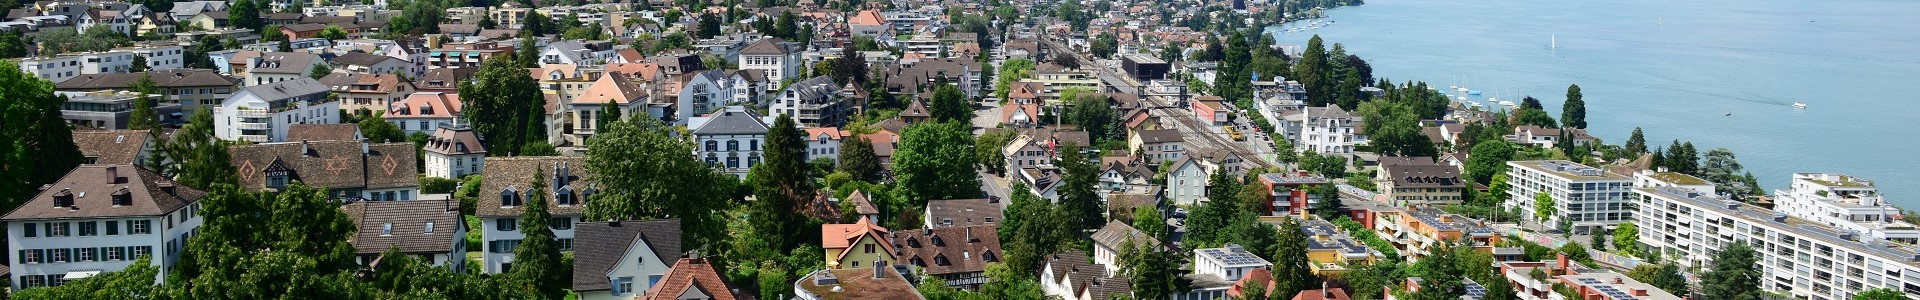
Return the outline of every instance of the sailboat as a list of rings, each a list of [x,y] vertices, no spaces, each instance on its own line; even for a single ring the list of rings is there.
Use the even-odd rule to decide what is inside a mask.
[[[1557,34],[1550,36],[1550,49],[1558,50],[1557,49]]]

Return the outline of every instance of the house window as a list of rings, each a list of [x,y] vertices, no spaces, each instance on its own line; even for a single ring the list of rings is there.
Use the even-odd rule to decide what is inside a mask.
[[[706,151],[712,152],[714,151],[718,151],[718,145],[717,141],[714,141],[710,140],[705,142],[705,145]]]
[[[512,218],[503,218],[501,219],[496,219],[496,226],[497,230],[502,231],[515,231],[517,226],[516,220]]]
[[[128,221],[129,233],[132,234],[149,234],[150,230],[151,220],[134,220],[132,221]]]
[[[874,253],[875,251],[875,245],[871,244],[867,244],[863,246],[864,250],[864,253]]]
[[[553,217],[550,222],[549,227],[554,230],[571,230],[573,227],[572,217]]]
[[[385,236],[393,234],[392,233],[392,224],[390,223],[384,223],[382,228],[382,232],[381,235]]]
[[[71,235],[70,223],[62,222],[58,222],[54,223],[49,223],[47,230],[48,230],[47,237],[63,237]]]
[[[80,236],[93,236],[98,235],[98,223],[93,221],[85,221],[83,222],[79,222]]]
[[[613,286],[612,293],[618,295],[630,293],[632,292],[632,277],[621,277],[613,280]]]
[[[434,227],[434,222],[427,222],[426,224],[425,222],[424,232],[429,234],[433,233]]]
[[[37,223],[25,223],[24,232],[24,236],[29,238],[36,237],[39,235]]]
[[[727,159],[726,166],[729,168],[739,168],[739,158],[735,157],[728,157]]]
[[[106,247],[105,250],[106,260],[112,261],[116,261],[127,260],[126,253],[126,249],[123,247]]]
[[[727,148],[726,146],[727,151],[738,151],[739,149],[739,144],[737,140],[730,140],[728,141],[727,142]]]

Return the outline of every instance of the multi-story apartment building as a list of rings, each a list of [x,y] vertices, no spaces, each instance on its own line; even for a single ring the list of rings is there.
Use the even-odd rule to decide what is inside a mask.
[[[1315,274],[1325,276],[1337,276],[1351,271],[1353,266],[1371,264],[1380,259],[1384,254],[1369,248],[1360,241],[1347,234],[1328,221],[1316,219],[1299,220],[1303,232],[1307,237],[1309,269]]]
[[[676,107],[677,113],[674,119],[676,123],[683,123],[695,116],[713,112],[719,108],[737,101],[735,84],[732,76],[727,76],[727,72],[722,70],[701,70],[675,76],[680,80],[680,87]]]
[[[184,48],[176,44],[150,43],[146,44],[138,44],[134,46],[115,49],[111,52],[130,54],[135,57],[143,58],[146,64],[145,68],[149,70],[162,70],[183,68],[184,64]]]
[[[418,132],[431,134],[437,129],[447,124],[455,123],[461,115],[461,110],[464,106],[457,94],[437,92],[415,92],[389,105],[383,118],[408,134]]]
[[[1252,270],[1271,267],[1272,263],[1256,255],[1239,245],[1227,244],[1223,247],[1215,248],[1205,248],[1193,250],[1193,273],[1197,275],[1210,275],[1229,282],[1237,281],[1249,274]]]
[[[33,74],[35,77],[48,80],[52,82],[63,82],[80,75],[97,73],[82,73],[82,60],[79,56],[65,55],[43,56],[20,58],[19,63],[20,69],[29,74]]]
[[[1571,224],[1571,228],[1560,228],[1579,234],[1585,234],[1596,229],[1607,229],[1616,224],[1632,220],[1634,211],[1633,202],[1627,198],[1634,179],[1560,159],[1537,161],[1508,161],[1509,198],[1504,202],[1503,207],[1521,211],[1524,220],[1538,221],[1551,227],[1563,223]],[[1545,212],[1537,211],[1536,194],[1547,194],[1553,208]]]
[[[334,96],[339,100],[342,109],[352,112],[356,112],[364,109],[370,112],[389,110],[395,102],[414,94],[414,85],[397,75],[389,73],[333,73],[318,79],[322,84],[328,85],[334,92]],[[430,128],[415,128],[419,130],[430,130]]]
[[[329,88],[314,79],[302,77],[295,79],[248,87],[225,100],[214,111],[217,138],[228,140],[240,140],[259,143],[283,141],[291,124],[339,124],[339,102],[328,100]]]
[[[842,89],[834,83],[830,76],[818,76],[788,85],[771,105],[770,113],[791,118],[797,123],[812,127],[837,127],[845,124],[854,110],[853,103],[855,89]]]
[[[744,107],[730,106],[719,112],[693,120],[691,130],[694,137],[695,156],[723,172],[744,178],[750,169],[761,162],[762,149],[769,128],[763,117]]]
[[[484,169],[484,158],[487,152],[477,133],[473,132],[471,128],[463,125],[448,127],[440,127],[433,132],[422,149],[426,176],[453,179],[461,178],[470,174],[480,174]]]
[[[804,63],[800,56],[804,49],[802,45],[789,42],[782,39],[769,37],[755,42],[740,51],[738,61],[740,70],[763,70],[767,82],[774,83],[767,86],[767,91],[775,91],[779,89],[784,79],[799,75]]]
[[[1267,173],[1258,175],[1257,183],[1266,191],[1270,199],[1263,211],[1255,212],[1261,215],[1277,216],[1298,214],[1321,201],[1318,196],[1307,191],[1316,186],[1331,183],[1327,178],[1312,176],[1305,174]]]
[[[299,79],[311,79],[311,73],[316,67],[324,64],[325,60],[315,54],[291,52],[265,52],[246,59],[246,75],[245,86],[255,86]]]
[[[1345,155],[1354,153],[1357,146],[1364,145],[1367,140],[1365,134],[1359,131],[1361,116],[1346,111],[1335,105],[1330,104],[1324,107],[1310,107],[1299,112],[1302,124],[1298,126],[1301,132],[1297,135],[1296,150],[1302,152],[1311,151],[1325,155]]]
[[[61,105],[62,118],[77,128],[124,129],[128,127],[135,101],[140,97],[140,93],[124,91],[99,91],[95,92],[56,92],[55,94],[66,97],[67,101]],[[178,105],[156,105],[155,112],[162,123],[178,122],[170,118],[170,114],[180,111]],[[157,94],[150,97],[159,97]]]
[[[1639,241],[1649,251],[1654,251],[1690,270],[1709,267],[1714,254],[1735,242],[1746,242],[1756,250],[1761,271],[1760,288],[1796,299],[1842,300],[1867,289],[1890,288],[1910,294],[1920,293],[1920,247],[1881,239],[1862,233],[1849,231],[1729,199],[1682,188],[1634,188],[1635,200],[1639,202],[1635,221],[1639,231]]]
[[[161,269],[154,282],[158,283],[175,263],[188,238],[201,224],[197,201],[207,193],[180,184],[160,175],[129,165],[82,165],[70,171],[58,181],[43,188],[18,208],[0,218],[6,223],[12,287],[15,291],[36,287],[59,286],[65,282],[125,269],[142,257],[149,257],[148,263]]]
[[[1079,70],[1063,70],[1037,71],[1033,73],[1033,78],[1022,80],[1022,82],[1033,82],[1040,83],[1043,87],[1039,96],[1046,106],[1058,106],[1066,103],[1060,98],[1065,90],[1079,90],[1087,92],[1099,92],[1102,84],[1099,78],[1087,71]]]
[[[210,70],[173,69],[175,70],[160,70],[138,73],[102,74],[94,74],[75,76],[68,80],[57,82],[55,87],[57,91],[89,92],[94,91],[120,91],[131,90],[143,75],[153,82],[160,92],[165,95],[159,103],[164,104],[177,104],[185,114],[190,115],[202,107],[212,107],[231,97],[240,80],[219,74]]]
[[[809,161],[816,159],[827,159],[837,163],[840,146],[846,138],[860,138],[852,132],[830,127],[828,128],[808,128],[804,130],[806,135],[804,140],[808,146],[806,159]]]
[[[1834,173],[1797,173],[1792,175],[1790,189],[1776,190],[1774,199],[1776,211],[1848,231],[1864,233],[1876,238],[1911,244],[1920,242],[1920,230],[1910,221],[1897,219],[1903,211],[1889,202],[1880,194],[1872,181],[1857,177]]]
[[[1408,207],[1374,211],[1373,229],[1383,238],[1393,243],[1401,256],[1416,260],[1430,255],[1429,250],[1440,244],[1461,241],[1465,241],[1467,246],[1491,252],[1493,247],[1499,243],[1501,235],[1482,221],[1425,207]]]
[[[1187,147],[1185,147],[1184,139],[1179,130],[1171,129],[1161,130],[1135,130],[1129,134],[1129,152],[1139,153],[1146,158],[1148,163],[1155,163],[1175,161],[1185,157]]]
[[[427,53],[426,60],[429,69],[454,68],[477,68],[486,60],[498,55],[512,51],[512,47],[503,47],[493,42],[472,42],[470,43],[447,44]],[[500,22],[508,22],[504,20]]]
[[[1377,179],[1379,189],[1390,201],[1392,205],[1401,206],[1409,205],[1450,204],[1459,204],[1463,202],[1463,189],[1466,185],[1457,167],[1429,163],[1418,164],[1383,165]]]
[[[584,159],[579,157],[496,157],[487,159],[475,215],[481,219],[482,259],[482,272],[489,274],[505,273],[511,270],[515,249],[524,237],[519,229],[521,212],[532,198],[530,192],[541,191],[552,218],[548,225],[552,231],[561,251],[573,251],[574,225],[584,217],[585,200],[599,189],[592,184],[592,172],[584,167]],[[535,189],[532,185],[537,176],[545,176],[544,180],[547,185]]]

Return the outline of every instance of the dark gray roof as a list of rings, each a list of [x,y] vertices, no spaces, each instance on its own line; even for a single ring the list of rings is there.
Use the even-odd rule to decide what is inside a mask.
[[[447,253],[453,251],[454,243],[465,238],[458,233],[463,225],[456,202],[424,201],[357,201],[341,207],[355,223],[358,231],[351,240],[358,254],[379,254],[391,248],[397,248],[402,253]],[[432,231],[427,231],[428,224],[432,224]]]
[[[93,163],[102,164],[133,164],[144,163],[137,160],[141,151],[145,148],[149,135],[146,131],[126,130],[74,130],[72,139],[84,156],[94,158]]]
[[[240,79],[223,76],[211,70],[181,69],[160,70],[138,73],[89,74],[77,76],[57,84],[55,88],[62,90],[129,89],[144,74],[155,83],[155,86],[164,88],[185,87],[232,86],[239,83]]]
[[[256,64],[251,66],[249,72],[260,73],[297,73],[303,76],[316,61],[320,61],[320,57],[316,55],[307,53],[287,52],[268,52],[261,53]]]
[[[742,49],[739,53],[743,55],[781,55],[797,51],[798,46],[779,38],[772,38],[770,37],[757,41]]]
[[[245,91],[250,93],[264,100],[270,101],[280,99],[284,99],[313,94],[317,94],[330,92],[330,88],[326,85],[316,80],[305,77],[301,78],[254,86],[246,88]]]
[[[797,93],[797,99],[804,103],[821,103],[838,92],[840,88],[836,84],[830,76],[816,76],[788,85],[787,89]]]
[[[128,165],[80,165],[0,219],[9,220],[60,219],[141,216],[157,216],[172,212],[201,198],[206,193],[179,184],[160,175]],[[113,195],[124,192],[131,199],[130,205],[112,206]],[[73,198],[72,207],[55,207],[55,196]],[[121,181],[116,182],[114,177],[124,177]]]
[[[677,218],[664,220],[585,222],[575,223],[573,290],[580,291],[609,290],[611,285],[605,274],[620,264],[629,248],[637,241],[644,241],[660,260],[670,268],[682,257],[680,223]]]
[[[1174,129],[1166,129],[1162,130],[1148,130],[1138,131],[1137,135],[1139,136],[1143,143],[1182,142],[1183,138],[1180,132]]]
[[[393,57],[356,52],[350,52],[333,58],[330,62],[343,65],[371,66],[388,60],[399,60]]]
[[[729,107],[711,115],[712,119],[703,124],[698,128],[693,129],[693,134],[698,135],[752,134],[767,134],[769,127],[761,121],[761,116],[751,110],[743,109],[736,109]]]

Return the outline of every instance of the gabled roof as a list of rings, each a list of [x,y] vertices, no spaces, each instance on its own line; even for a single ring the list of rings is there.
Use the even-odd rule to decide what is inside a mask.
[[[898,261],[924,268],[927,274],[940,275],[980,272],[984,272],[986,264],[1004,259],[1000,242],[996,233],[998,225],[982,225],[978,226],[962,226],[933,229],[909,230],[894,232],[890,240],[894,249],[899,249]]]
[[[400,59],[388,56],[370,54],[358,52],[350,52],[335,57],[329,61],[331,62],[343,65],[368,66],[368,67],[391,60],[395,61],[399,61]]]
[[[454,243],[462,241],[465,236],[458,233],[463,225],[457,204],[440,201],[356,201],[341,207],[359,230],[350,239],[358,254],[380,254],[392,247],[403,253],[448,253],[454,250]]]
[[[205,193],[199,190],[184,186],[165,177],[130,165],[80,165],[1,218],[8,221],[23,220],[148,216],[159,216],[173,212],[201,198]],[[70,207],[55,207],[56,197],[73,199]],[[112,201],[115,196],[129,197],[130,205],[115,206]],[[86,197],[87,193],[95,196]]]
[[[855,224],[822,224],[822,249],[845,249],[851,247],[862,238],[872,238],[881,245],[885,253],[891,254],[896,252],[892,245],[880,240],[887,235],[888,230],[872,223],[866,218],[858,218]],[[843,251],[840,257],[828,257],[828,261],[837,261],[853,251]]]
[[[325,93],[330,92],[330,88],[316,80],[309,78],[302,77],[295,79],[248,87],[244,91],[252,94],[260,99],[268,101],[291,98],[308,95]]]
[[[662,220],[632,221],[582,222],[575,224],[573,290],[580,291],[609,290],[611,286],[607,274],[626,260],[626,254],[632,247],[643,243],[654,252],[655,259],[661,260],[669,267],[675,267],[682,255],[682,247],[680,221],[676,218]]]
[[[470,154],[483,154],[487,151],[480,138],[470,127],[463,126],[443,127],[437,128],[428,139],[422,150],[426,152],[451,155]]]
[[[1002,221],[1002,209],[997,201],[990,199],[952,199],[948,200],[929,200],[926,205],[928,222],[937,228],[959,226],[994,225]]]
[[[879,214],[880,212],[875,204],[861,191],[855,190],[845,199],[842,201],[850,201],[855,205],[855,209],[858,214],[867,215]]]
[[[848,20],[848,25],[885,25],[889,24],[884,15],[880,14],[877,10],[862,10]]]
[[[686,294],[691,289],[697,289],[700,293],[708,296],[712,300],[724,300],[749,299],[750,295],[735,295],[733,286],[725,280],[712,265],[708,263],[707,258],[682,258],[677,262],[670,265],[674,266],[654,286],[638,299],[643,300],[672,300]]]
[[[146,131],[126,130],[74,130],[72,134],[72,140],[84,156],[95,158],[93,163],[100,164],[117,164],[128,165],[145,163],[137,160],[139,153],[145,148],[149,135]]]
[[[305,141],[234,146],[229,149],[240,187],[250,190],[266,189],[266,169],[272,164],[281,164],[292,170],[288,180],[299,181],[310,186],[343,189],[359,188],[376,189],[418,186],[418,173],[413,143],[402,143],[363,144],[358,141]]]
[[[1040,278],[1043,280],[1058,283],[1071,274],[1089,275],[1085,273],[1099,273],[1093,276],[1100,276],[1104,275],[1105,269],[1093,263],[1084,253],[1076,251],[1051,254],[1046,257],[1046,267],[1052,270],[1052,278]]]
[[[1165,129],[1161,130],[1147,130],[1135,131],[1143,143],[1147,143],[1182,142],[1183,138],[1179,130],[1171,129]]]
[[[522,210],[522,206],[503,206],[500,197],[501,193],[510,188],[524,201],[537,171],[549,177],[547,180],[549,185],[554,185],[554,179],[560,171],[555,168],[565,168],[570,180],[574,180],[574,193],[578,195],[591,188],[594,175],[591,169],[586,168],[584,158],[555,156],[535,157],[485,157],[482,185],[476,204],[475,215],[485,217],[518,217]],[[559,216],[574,216],[583,215],[584,205],[559,205],[555,196],[556,189],[549,186],[543,188],[547,194],[545,203],[548,207],[551,214]]]
[[[248,72],[255,73],[285,73],[305,75],[311,67],[321,60],[319,56],[309,53],[287,52],[267,52],[259,54],[259,58],[249,66]]]
[[[910,103],[908,107],[898,113],[898,116],[905,117],[930,117],[930,113],[924,101],[917,99],[913,99]]]
[[[399,119],[434,118],[452,118],[460,115],[463,108],[463,103],[460,99],[458,94],[450,94],[438,92],[417,92],[399,101],[392,103],[385,117],[390,120]]]
[[[578,93],[572,103],[580,105],[600,105],[610,102],[620,105],[625,105],[639,101],[645,101],[647,96],[639,82],[633,81],[626,77],[613,74],[608,74],[595,81],[592,85]]]
[[[755,42],[742,49],[739,53],[743,55],[783,55],[798,51],[798,46],[779,38],[768,37]]]
[[[693,129],[692,133],[696,135],[757,134],[766,134],[769,129],[767,125],[762,123],[761,116],[751,110],[729,107],[709,115],[712,119]]]
[[[360,141],[358,125],[349,123],[350,124],[292,124],[287,130],[286,140],[291,141]]]
[[[1121,249],[1130,238],[1137,245],[1147,247],[1156,247],[1160,246],[1160,242],[1156,239],[1137,229],[1127,224],[1117,221],[1111,221],[1100,229],[1092,234],[1091,237],[1096,244],[1114,249]]]

